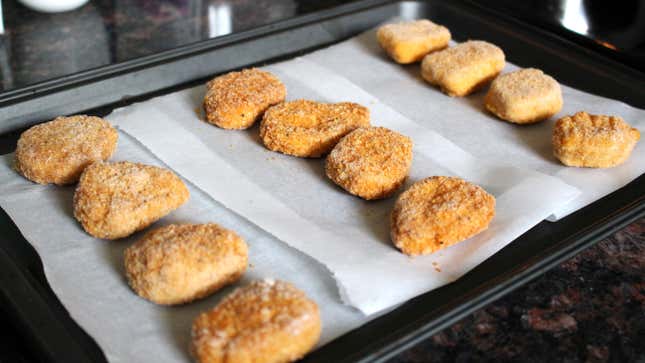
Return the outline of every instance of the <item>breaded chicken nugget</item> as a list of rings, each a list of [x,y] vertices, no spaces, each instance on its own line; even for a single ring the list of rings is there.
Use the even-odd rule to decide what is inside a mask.
[[[487,228],[495,213],[495,198],[480,187],[456,177],[435,176],[420,181],[414,184],[407,190],[401,194],[395,204],[391,217],[391,237],[394,245],[406,254],[412,256],[432,253],[457,243],[479,233]]]
[[[403,22],[384,25],[379,28],[377,32],[377,39],[382,48],[398,63],[406,64],[420,61],[426,55],[431,52],[447,47],[451,37],[449,30],[445,27],[434,23],[426,19]]]
[[[94,162],[108,159],[113,153],[117,145],[118,133],[108,122],[98,117],[81,115],[66,117],[59,117],[51,121],[31,127],[21,135],[18,141],[15,156],[15,166],[17,171],[28,179],[40,184],[54,183],[60,185],[75,183],[84,169],[90,164]]]
[[[474,40],[476,41],[468,41],[447,49],[429,54],[423,59],[421,72],[422,76],[428,83],[439,86],[443,92],[451,96],[465,96],[475,91],[497,76],[505,66],[505,57],[503,51],[498,47],[488,42]]]
[[[189,192],[182,180],[171,171],[163,168],[136,163],[126,162],[117,162],[111,163],[97,162],[87,167],[82,174],[74,196],[74,216],[81,224],[87,233],[95,237],[107,239],[116,239],[125,237],[150,225],[187,201],[189,197]]]
[[[360,128],[348,134],[336,145],[327,158],[325,167],[327,176],[333,181],[350,193],[368,200],[384,198],[389,196],[402,185],[406,178],[412,162],[412,153],[413,143],[410,138],[383,127],[370,127],[368,128]]]
[[[306,100],[297,100],[279,104],[270,108],[265,114],[260,125],[260,136],[265,146],[270,150],[301,157],[319,157],[329,152],[343,136],[357,128],[369,126],[369,109],[358,104],[346,102],[338,103],[323,103]]]
[[[254,282],[233,292],[211,310],[198,316],[193,324],[191,354],[201,363],[249,362],[260,363],[281,363],[294,361],[302,357],[315,346],[320,336],[321,328],[320,314],[317,305],[302,292],[289,283],[281,281],[266,280]]]
[[[283,101],[286,96],[286,87],[277,77],[270,73],[256,68],[242,70],[238,72],[231,72],[213,79],[207,85],[207,90],[204,100],[204,105],[207,121],[225,129],[245,129],[251,127],[269,107]]]
[[[213,223],[209,224],[198,224],[168,225],[149,232],[140,240],[125,250],[125,268],[128,281],[135,292],[142,297],[158,304],[169,305],[186,303],[209,295],[222,287],[238,280],[246,270],[247,264],[248,247],[242,238],[234,232]]]
[[[553,139],[554,155],[564,164],[568,166],[598,168],[614,167],[623,163],[628,159],[633,149],[640,138],[640,132],[628,124],[621,118],[616,116],[596,115],[591,115],[585,112],[579,112],[574,115],[561,118],[556,122],[553,132]]]
[[[541,121],[554,115],[561,110],[563,104],[561,88],[557,81],[540,70],[532,68],[528,68],[501,75],[494,80],[485,98],[485,104],[486,108],[501,119],[515,123],[524,124]]]

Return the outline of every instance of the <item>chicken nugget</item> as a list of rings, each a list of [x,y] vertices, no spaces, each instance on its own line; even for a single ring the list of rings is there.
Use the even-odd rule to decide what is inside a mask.
[[[299,157],[319,157],[329,152],[343,136],[357,128],[369,126],[369,109],[358,104],[346,102],[338,103],[324,103],[306,100],[297,100],[279,104],[270,108],[265,114],[260,125],[260,136],[267,149]]]
[[[207,91],[203,102],[206,116],[208,122],[225,129],[245,129],[251,127],[269,107],[283,101],[286,96],[286,86],[272,73],[255,68],[235,72],[231,72],[213,79],[207,85]]]
[[[315,346],[321,334],[321,321],[317,305],[302,292],[289,283],[281,281],[266,280],[254,282],[231,293],[212,309],[199,315],[193,323],[191,353],[199,363],[245,362],[266,363],[278,363],[291,362],[301,358]]]
[[[247,264],[248,247],[242,238],[232,231],[210,222],[210,224],[173,224],[150,231],[145,236],[125,250],[125,268],[128,281],[133,290],[142,297],[158,304],[169,305],[186,303],[209,295],[222,287],[238,280],[246,270]]]
[[[106,239],[116,239],[125,237],[148,226],[180,206],[189,199],[189,191],[181,179],[171,171],[163,168],[136,163],[126,162],[96,162],[87,167],[81,176],[74,195],[74,216],[81,224],[87,233],[95,237]]]
[[[602,115],[591,115],[585,112],[579,112],[574,115],[561,118],[556,122],[553,132],[553,142],[554,154],[564,165],[578,167],[601,168],[613,167],[625,163],[640,138],[640,132],[628,124],[621,117]]]
[[[370,127],[368,128],[360,128],[350,133],[339,141],[327,158],[325,168],[327,176],[338,185],[350,193],[368,200],[385,198],[395,192],[403,183],[407,177],[412,161],[412,153],[413,143],[410,138],[383,127]]]
[[[476,91],[498,75],[505,66],[505,57],[503,51],[498,47],[488,42],[475,40],[476,41],[468,41],[444,50],[428,54],[422,61],[421,72],[422,76],[428,83],[439,86],[443,92],[451,96],[464,96]]]
[[[31,127],[20,136],[15,154],[15,167],[18,172],[31,181],[41,184],[51,183],[60,185],[71,184],[77,182],[83,170],[90,164],[94,162],[107,160],[113,153],[117,145],[118,133],[108,122],[98,117],[81,115],[66,117],[59,117],[51,121]]]
[[[495,198],[480,187],[455,177],[434,176],[417,182],[398,197],[391,215],[391,238],[395,246],[408,255],[412,256],[432,253],[474,236],[487,228],[495,213]]]
[[[494,80],[485,98],[485,105],[487,109],[501,119],[514,123],[523,124],[534,123],[549,118],[560,111],[563,104],[561,88],[557,81],[540,70],[532,68],[528,68],[501,75]]]
[[[445,27],[434,23],[426,19],[402,22],[384,25],[379,28],[377,32],[377,39],[381,47],[389,54],[392,59],[401,64],[406,64],[420,61],[426,55],[431,52],[442,49],[447,47],[451,37],[449,30]]]

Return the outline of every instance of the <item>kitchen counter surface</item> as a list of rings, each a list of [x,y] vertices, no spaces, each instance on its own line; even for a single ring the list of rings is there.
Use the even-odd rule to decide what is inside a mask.
[[[534,280],[394,358],[389,363],[495,361],[542,362],[644,362],[645,357],[645,219],[644,217]]]
[[[528,361],[605,362],[645,361],[645,238],[645,218],[639,220],[522,287],[392,359],[390,363],[457,361]],[[154,53],[207,38],[249,28],[335,5],[341,1],[262,1],[242,0],[233,2],[176,0],[152,1],[95,0],[76,11],[53,15],[35,13],[11,0],[3,2],[5,33],[0,39],[0,91],[12,89],[77,72]],[[15,357],[10,361],[30,361],[29,350],[0,315],[0,339],[11,344],[0,344],[0,362],[5,357]]]

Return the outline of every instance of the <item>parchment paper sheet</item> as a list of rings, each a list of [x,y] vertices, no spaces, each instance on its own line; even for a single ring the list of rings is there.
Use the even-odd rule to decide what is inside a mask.
[[[113,112],[107,119],[136,138],[164,162],[221,203],[293,247],[304,252],[324,264],[336,278],[344,301],[369,315],[403,302],[422,293],[457,279],[549,215],[559,206],[577,195],[577,191],[556,178],[532,171],[501,165],[474,157],[438,134],[408,119],[347,80],[308,60],[296,59],[266,67],[286,84],[290,98],[304,98],[325,101],[354,101],[369,107],[374,125],[385,126],[412,137],[415,143],[413,164],[407,185],[431,175],[459,175],[482,186],[497,197],[497,214],[487,231],[469,240],[435,254],[411,259],[392,247],[389,236],[389,215],[395,198],[378,201],[364,201],[343,191],[325,177],[322,159],[302,159],[271,152],[264,148],[258,138],[258,126],[246,131],[224,130],[199,120],[197,113],[205,91],[201,86],[154,99]]]
[[[72,200],[74,187],[43,186],[29,182],[11,169],[13,154],[0,156],[0,205],[7,212],[29,242],[34,246],[42,261],[47,279],[53,290],[74,319],[96,340],[110,362],[191,362],[188,352],[192,320],[201,312],[213,307],[220,298],[231,291],[230,287],[204,300],[177,307],[161,307],[141,299],[128,287],[123,270],[123,250],[143,234],[139,233],[125,240],[109,241],[95,239],[84,232],[72,215]],[[214,222],[237,231],[249,245],[249,259],[251,264],[239,286],[253,279],[272,277],[292,282],[316,301],[321,309],[323,324],[322,344],[364,323],[368,319],[358,311],[341,303],[334,280],[324,267],[309,257],[291,248],[219,204],[193,186],[189,185],[191,196],[187,203],[154,226],[176,222],[197,223]],[[135,161],[164,166],[133,139],[121,133],[118,148],[113,160]]]
[[[645,130],[645,111],[620,102],[587,93],[562,85],[564,105],[560,113],[551,119],[534,125],[518,126],[501,121],[486,111],[483,105],[485,90],[463,98],[448,97],[435,88],[427,85],[420,76],[420,68],[418,64],[402,66],[388,59],[375,40],[375,31],[369,31],[357,37],[303,57],[346,78],[378,99],[424,127],[437,132],[470,153],[483,159],[531,169],[555,176],[582,191],[581,195],[570,203],[564,204],[555,210],[550,220],[557,220],[620,188],[645,172],[645,142],[639,142],[628,161],[623,165],[609,169],[568,168],[564,166],[553,156],[551,138],[554,121],[561,117],[583,111],[596,114],[619,115],[643,134]],[[508,63],[503,73],[518,69],[515,65]]]

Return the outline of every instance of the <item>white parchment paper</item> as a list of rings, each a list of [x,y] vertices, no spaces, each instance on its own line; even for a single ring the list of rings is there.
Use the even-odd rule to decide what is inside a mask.
[[[140,298],[129,289],[123,273],[123,250],[143,234],[138,233],[128,239],[113,241],[95,239],[84,232],[72,215],[72,200],[74,187],[41,186],[30,182],[11,169],[13,154],[0,156],[0,204],[40,255],[47,279],[56,295],[74,318],[97,342],[110,362],[191,362],[188,352],[191,322],[201,312],[213,307],[220,298],[230,292],[231,287],[200,301],[177,307],[164,307],[155,305]],[[178,222],[202,223],[214,222],[237,231],[249,244],[249,260],[251,265],[237,287],[251,280],[272,277],[292,282],[317,302],[320,308],[323,322],[322,344],[364,323],[368,319],[357,310],[342,304],[334,281],[324,267],[311,258],[287,246],[256,226],[227,209],[190,184],[191,195],[187,203],[154,225]],[[120,134],[118,149],[112,160],[128,160],[164,166],[128,135]]]
[[[607,169],[570,168],[564,166],[553,156],[551,138],[554,121],[561,117],[583,111],[596,114],[619,115],[643,134],[645,130],[645,111],[614,100],[589,94],[563,85],[562,89],[564,102],[562,111],[550,120],[532,125],[520,126],[501,121],[486,111],[483,102],[485,90],[463,98],[448,97],[421,80],[419,64],[402,66],[391,61],[380,48],[375,39],[375,31],[369,31],[357,37],[303,57],[344,77],[376,98],[422,126],[439,133],[468,152],[485,160],[496,161],[524,168],[528,168],[555,176],[582,191],[579,197],[553,211],[552,221],[561,218],[622,187],[645,172],[645,142],[639,142],[628,161],[619,167]],[[515,65],[507,63],[504,73],[518,69]]]
[[[385,126],[412,137],[415,143],[413,164],[408,184],[432,175],[458,175],[482,186],[497,197],[497,214],[488,230],[469,240],[435,254],[411,259],[392,247],[389,236],[389,214],[395,198],[379,201],[364,201],[343,191],[325,177],[322,159],[301,159],[269,151],[259,142],[257,126],[247,131],[224,130],[199,120],[197,113],[205,90],[197,87],[154,99],[113,112],[107,119],[137,139],[168,165],[224,205],[243,216],[279,239],[320,261],[332,272],[338,283],[343,300],[366,314],[372,314],[405,301],[424,292],[454,281],[552,213],[557,208],[577,195],[578,191],[554,177],[526,169],[520,169],[474,157],[440,135],[407,118],[342,77],[306,59],[297,59],[265,67],[286,84],[290,98],[305,98],[329,102],[352,101],[369,106],[374,125]]]

